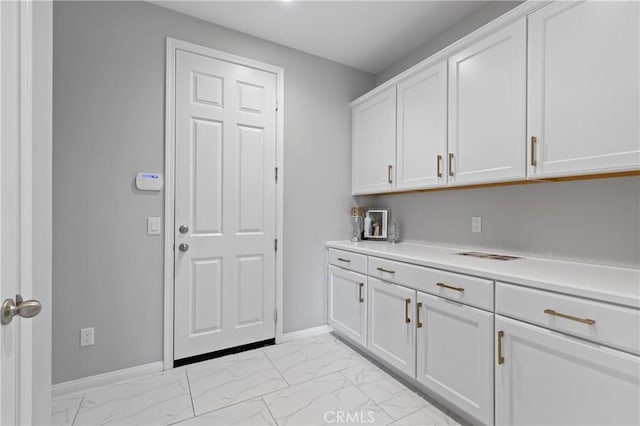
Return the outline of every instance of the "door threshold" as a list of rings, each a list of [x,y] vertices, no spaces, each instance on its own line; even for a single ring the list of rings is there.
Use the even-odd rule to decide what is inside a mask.
[[[255,349],[267,346],[275,345],[275,338],[265,340],[251,343],[202,354],[176,360],[174,360],[173,365],[174,368],[181,367],[187,365],[204,361],[225,356]]]

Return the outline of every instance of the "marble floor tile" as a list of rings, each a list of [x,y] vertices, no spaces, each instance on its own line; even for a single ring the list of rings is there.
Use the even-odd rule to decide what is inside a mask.
[[[295,426],[334,424],[356,424],[385,425],[393,421],[381,408],[376,405],[354,385],[339,373],[333,373],[263,396],[264,400],[280,426],[287,425],[297,425]]]
[[[180,426],[192,425],[211,426],[224,426],[228,425],[257,426],[263,425],[267,426],[276,426],[276,423],[264,402],[261,398],[256,398],[214,411],[202,415],[179,423]]]
[[[377,404],[395,420],[402,418],[430,404],[418,394],[370,362],[363,364],[343,370],[342,369],[341,373]]]
[[[103,425],[107,424],[128,425],[165,425],[189,418],[194,416],[186,374],[182,371],[162,373],[93,389],[86,392],[76,418],[75,425]]]
[[[391,424],[394,426],[460,426],[459,423],[437,408],[430,404],[429,406],[422,409],[399,420]]]
[[[52,426],[61,426],[72,425],[77,413],[83,398],[83,394],[68,395],[52,398]]]
[[[286,344],[269,347],[263,350],[289,384],[293,385],[365,362],[365,358],[331,335],[326,334],[317,337],[297,340]]]
[[[255,350],[224,357],[187,367],[187,373],[189,380],[195,412],[197,416],[204,413],[251,399],[287,386],[286,382],[261,350]]]

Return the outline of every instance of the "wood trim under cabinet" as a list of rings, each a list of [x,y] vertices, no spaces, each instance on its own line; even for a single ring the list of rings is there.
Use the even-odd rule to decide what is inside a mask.
[[[568,176],[551,178],[521,180],[469,185],[459,186],[452,186],[424,189],[416,189],[400,191],[360,194],[356,195],[383,195],[406,194],[455,190],[494,187],[509,186],[533,184],[562,182],[587,180],[636,176],[640,176],[640,169],[633,171],[616,172]]]

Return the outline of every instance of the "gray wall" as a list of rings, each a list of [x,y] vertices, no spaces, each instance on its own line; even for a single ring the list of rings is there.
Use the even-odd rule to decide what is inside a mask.
[[[627,177],[595,180],[524,185],[380,196],[373,202],[377,205],[391,208],[391,214],[398,219],[403,239],[450,246],[487,249],[553,258],[638,268],[640,264],[640,177]],[[482,233],[471,233],[471,216],[482,216]]]
[[[376,76],[376,84],[379,85],[424,59],[432,55],[510,10],[521,3],[523,1],[491,1],[450,27],[443,31],[427,42]]]
[[[163,216],[163,194],[137,194],[131,186],[136,172],[163,170],[165,36],[170,36],[284,67],[285,71],[285,169],[284,308],[283,319],[285,333],[326,323],[323,241],[339,239],[349,235],[350,179],[350,101],[374,87],[374,76],[341,65],[142,2],[54,2],[54,158],[53,183],[54,190],[53,379],[55,383],[161,360],[163,321],[163,237],[146,235],[146,216]],[[79,329],[85,327],[96,328],[96,345],[79,348]]]

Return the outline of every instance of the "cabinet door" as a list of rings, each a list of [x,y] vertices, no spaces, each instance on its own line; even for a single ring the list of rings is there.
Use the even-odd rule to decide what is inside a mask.
[[[637,406],[640,399],[640,358],[636,356],[566,336],[562,334],[496,315],[496,333],[504,332],[496,337],[496,357],[503,357],[502,364],[498,359],[495,367],[496,407],[496,425],[640,425],[640,411]]]
[[[366,296],[367,277],[363,275],[332,266],[329,266],[329,324],[336,330],[343,335],[351,339],[362,346],[366,346],[366,313],[367,309]]]
[[[412,378],[415,378],[415,328],[413,323],[414,317],[416,291],[370,277],[368,283],[368,335],[367,348],[374,354],[391,365]]]
[[[452,167],[449,171],[449,185],[464,185],[521,179],[525,177],[526,145],[525,121],[526,69],[526,20],[522,19],[477,42],[449,59],[449,161]]]
[[[629,170],[640,167],[640,29],[640,5],[637,1],[587,2],[555,2],[529,15],[529,105],[528,109],[529,149],[529,177],[556,176]],[[532,137],[537,139],[532,147]]]
[[[418,315],[416,319],[417,335],[417,380],[433,391],[463,410],[483,424],[493,424],[493,314],[485,311],[442,298],[417,292]]]
[[[443,62],[423,71],[401,83],[397,87],[398,106],[397,125],[397,189],[422,189],[447,185],[446,171],[447,139],[447,61]]]
[[[362,194],[388,192],[394,189],[395,175],[396,125],[396,87],[393,86],[354,107],[352,113],[353,138],[352,143],[352,188],[353,194]]]

